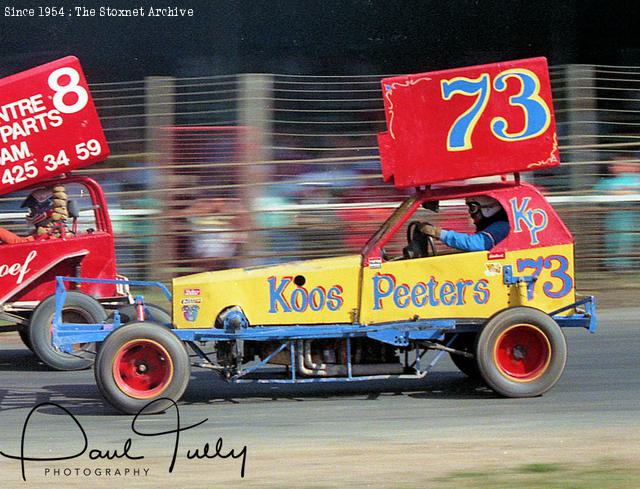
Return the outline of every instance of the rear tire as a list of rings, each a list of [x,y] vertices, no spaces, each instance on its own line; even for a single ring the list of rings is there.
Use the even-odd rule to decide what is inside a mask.
[[[120,411],[127,414],[136,414],[152,402],[154,403],[143,411],[147,414],[162,412],[173,405],[170,400],[153,401],[162,398],[168,398],[177,402],[183,394],[189,382],[190,372],[189,358],[183,342],[170,330],[153,323],[145,322],[134,322],[114,330],[104,341],[98,353],[94,370],[97,386],[107,402]]]
[[[91,343],[79,345],[81,349],[73,353],[65,353],[55,348],[52,343],[52,325],[56,298],[54,294],[41,302],[32,314],[28,330],[29,339],[34,353],[48,366],[57,370],[80,370],[88,368],[93,364],[95,355],[90,352],[80,350],[95,350],[95,344]],[[67,299],[63,308],[62,315],[64,322],[79,323],[101,323],[106,320],[107,314],[101,304],[90,296],[76,291],[69,291],[67,295]]]
[[[451,353],[450,356],[452,361],[461,372],[473,379],[482,379],[475,356],[475,346],[477,337],[477,333],[460,333],[458,336],[450,346],[452,348],[474,354],[473,358]],[[445,343],[448,341],[445,337]]]
[[[528,307],[513,307],[500,312],[488,321],[479,335],[476,347],[476,356],[480,373],[485,382],[496,392],[507,397],[532,397],[541,395],[554,386],[562,374],[566,364],[567,354],[566,340],[560,327],[550,316],[536,309]]]

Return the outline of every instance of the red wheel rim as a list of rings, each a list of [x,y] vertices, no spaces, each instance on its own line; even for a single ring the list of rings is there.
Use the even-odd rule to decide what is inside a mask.
[[[163,392],[170,383],[173,375],[173,365],[170,355],[162,345],[152,340],[134,340],[127,343],[120,348],[113,363],[113,376],[116,384],[123,392],[132,397],[140,399],[146,399],[154,397]]]
[[[551,359],[551,346],[547,337],[542,330],[535,326],[527,324],[520,324],[511,327],[501,333],[495,344],[494,357],[496,366],[503,375],[513,381],[528,382],[535,380],[545,372]]]

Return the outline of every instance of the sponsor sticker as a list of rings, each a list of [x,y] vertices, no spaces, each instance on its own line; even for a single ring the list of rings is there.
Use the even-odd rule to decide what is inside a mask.
[[[485,270],[484,274],[489,277],[492,276],[496,276],[501,274],[502,272],[502,264],[500,263],[485,263]]]
[[[197,288],[187,288],[185,289],[184,290],[184,296],[200,296],[201,294],[201,289]]]
[[[181,299],[180,304],[183,305],[191,305],[200,304],[202,303],[202,299],[200,298],[183,298],[185,299]]]
[[[195,322],[197,319],[199,312],[199,306],[195,305],[184,305],[182,308],[183,316],[187,321],[191,322]]]

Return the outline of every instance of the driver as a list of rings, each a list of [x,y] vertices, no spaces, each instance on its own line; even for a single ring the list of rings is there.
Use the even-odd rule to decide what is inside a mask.
[[[507,237],[510,229],[507,214],[500,204],[496,199],[486,196],[477,196],[465,199],[469,213],[476,227],[476,233],[471,234],[442,229],[425,222],[420,229],[423,233],[439,239],[449,247],[465,251],[477,251],[490,250]]]
[[[46,233],[49,226],[58,217],[64,217],[57,212],[62,209],[54,209],[55,204],[54,193],[50,188],[40,188],[35,190],[26,198],[20,207],[29,209],[26,219],[28,224],[34,226],[34,230],[31,236],[22,237],[6,229],[0,227],[0,243],[13,244],[33,241],[38,236]]]

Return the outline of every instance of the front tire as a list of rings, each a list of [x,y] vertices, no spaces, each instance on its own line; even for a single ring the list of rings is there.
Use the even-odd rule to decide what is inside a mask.
[[[85,350],[96,349],[93,343],[80,345],[79,349],[70,354],[57,350],[52,343],[52,324],[55,311],[55,304],[56,298],[54,294],[41,302],[32,314],[28,330],[30,344],[33,351],[46,365],[57,370],[81,370],[90,367],[94,361],[94,353]],[[101,304],[90,296],[76,291],[69,291],[62,313],[63,322],[75,323],[98,324],[106,320],[107,314]]]
[[[109,404],[126,414],[136,414],[151,402],[161,398],[168,398],[177,402],[186,390],[190,375],[190,365],[188,355],[183,342],[170,330],[157,324],[146,322],[134,322],[116,329],[105,339],[97,356],[94,371],[98,388]],[[148,414],[162,412],[173,404],[167,400],[156,401],[143,411]]]
[[[19,336],[25,346],[32,352],[33,352],[33,347],[30,340],[29,334],[29,330],[28,326],[27,326],[22,329],[18,331]]]
[[[536,309],[528,307],[514,307],[500,312],[487,322],[478,337],[476,348],[476,355],[479,371],[484,381],[496,392],[507,397],[532,397],[541,395],[556,384],[563,372],[567,357],[567,349],[566,340],[560,327],[550,316]]]

